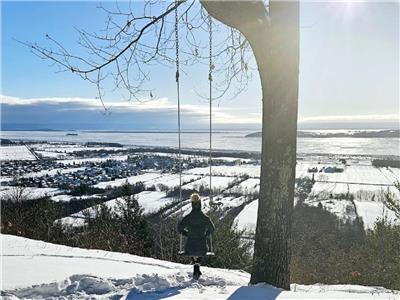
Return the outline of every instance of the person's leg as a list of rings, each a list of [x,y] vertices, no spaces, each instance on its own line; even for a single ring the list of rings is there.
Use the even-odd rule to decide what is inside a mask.
[[[200,267],[201,257],[194,257],[195,262],[194,266],[193,277],[195,280],[199,279],[199,278],[202,274],[200,270]]]

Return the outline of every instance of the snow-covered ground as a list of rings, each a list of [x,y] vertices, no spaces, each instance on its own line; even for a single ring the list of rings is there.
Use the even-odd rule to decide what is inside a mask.
[[[260,179],[258,178],[249,178],[232,187],[232,188],[226,191],[228,193],[241,193],[245,195],[248,194],[254,193],[259,191],[259,187]]]
[[[69,168],[63,169],[65,168],[60,168],[49,170],[44,170],[37,172],[33,172],[27,173],[20,177],[28,178],[33,177],[39,177],[49,175],[49,176],[53,176],[57,174],[65,174],[72,173],[85,170],[85,168],[83,167],[78,167],[74,168]]]
[[[2,187],[0,191],[0,199],[5,199],[3,200],[9,199],[13,200],[14,199],[21,198],[29,200],[39,199],[40,198],[46,197],[50,197],[60,193],[62,193],[62,191],[56,188],[36,188],[28,187],[24,188],[16,187]]]
[[[127,177],[128,178],[117,179],[113,181],[111,181],[101,182],[95,185],[94,186],[94,187],[101,188],[114,187],[118,187],[123,185],[127,182],[130,184],[135,184],[139,182],[147,183],[145,182],[150,181],[156,180],[155,179],[163,176],[161,173],[157,172],[147,172],[149,173],[144,173],[139,175]]]
[[[400,224],[400,220],[398,219],[393,211],[387,209],[382,202],[362,201],[355,200],[354,203],[357,210],[358,215],[360,216],[364,223],[364,227],[367,229],[372,229],[377,219],[385,217],[389,221],[393,223]]]
[[[115,147],[109,147],[105,146],[97,147],[88,147],[83,145],[77,144],[51,144],[45,143],[43,144],[32,144],[31,147],[36,150],[41,151],[46,151],[56,153],[71,153],[81,151],[98,151],[102,150],[109,151],[122,151],[126,150],[125,148]]]
[[[84,163],[90,162],[95,163],[100,162],[104,162],[109,160],[126,161],[128,157],[127,155],[109,155],[111,156],[101,157],[85,158],[69,159],[65,159],[57,161],[66,165],[72,165],[72,164],[76,165],[80,165]]]
[[[35,160],[35,158],[26,146],[0,146],[0,160],[4,161],[15,160]]]
[[[155,212],[164,206],[169,204],[175,200],[172,198],[166,197],[166,192],[156,191],[143,191],[143,192],[136,194],[135,197],[139,204],[143,209],[143,213],[147,214]],[[67,217],[60,219],[61,223],[66,225],[77,226],[83,226],[85,223],[85,219],[89,216],[94,217],[101,205],[95,205],[73,214]],[[120,207],[124,205],[125,201],[123,198],[117,198],[104,202],[104,205],[112,210],[117,212]]]
[[[71,200],[72,199],[80,199],[97,198],[101,198],[104,196],[100,194],[90,195],[88,195],[74,196],[66,194],[60,194],[58,195],[52,196],[51,199],[52,200],[56,202],[67,202]]]
[[[236,177],[220,176],[213,176],[212,179],[212,189],[215,190],[223,190],[225,189],[236,180]],[[210,187],[210,181],[209,177],[204,177],[195,181],[182,186],[182,189],[189,190],[199,190],[201,186],[202,186],[207,189]]]
[[[149,185],[153,185],[157,188],[161,185],[169,188],[173,188],[179,186],[179,174],[164,174],[163,176],[147,182]],[[183,185],[197,180],[201,178],[202,176],[200,175],[182,174],[182,183]]]
[[[259,177],[260,175],[260,166],[258,165],[239,165],[235,166],[213,166],[212,169],[212,175],[219,176],[240,176],[247,175],[251,177]],[[190,174],[209,175],[209,167],[204,167],[200,168],[194,168],[187,171]]]
[[[247,232],[250,234],[254,234],[256,226],[257,218],[258,204],[258,200],[255,200],[250,203],[244,207],[244,208],[237,216],[234,221],[234,223],[237,227],[238,230]]]
[[[121,253],[75,248],[47,243],[9,235],[1,235],[2,245],[1,259],[2,263],[2,299],[36,299],[40,298],[63,299],[141,299],[145,300],[156,299],[228,299],[233,300],[256,299],[354,299],[377,300],[381,299],[394,300],[400,299],[399,291],[392,291],[379,287],[369,287],[353,285],[306,285],[292,284],[290,291],[284,291],[265,284],[249,286],[249,274],[242,271],[202,267],[202,277],[197,282],[191,279],[192,266]]]
[[[329,200],[324,200],[312,202],[306,202],[308,205],[313,206],[317,206],[321,204],[323,208],[333,214],[334,214],[344,221],[353,221],[357,218],[356,209],[351,201],[344,199],[327,199]],[[375,216],[375,218],[373,222],[375,222],[377,216]],[[364,215],[359,216],[363,219]]]

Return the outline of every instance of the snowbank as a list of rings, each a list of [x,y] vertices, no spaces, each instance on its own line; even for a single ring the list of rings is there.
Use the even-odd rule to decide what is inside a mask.
[[[191,279],[192,266],[175,263],[121,253],[75,248],[52,244],[9,235],[1,235],[2,243],[2,274],[3,274],[1,291],[2,299],[40,298],[67,299],[138,299],[146,300],[155,299],[228,299],[233,300],[256,299],[276,299],[280,300],[297,299],[385,299],[396,300],[400,299],[399,291],[391,291],[378,287],[368,287],[353,285],[324,285],[318,284],[309,286],[292,284],[291,291],[284,291],[269,285],[263,284],[248,286],[249,274],[241,271],[201,267],[203,274],[198,282]]]

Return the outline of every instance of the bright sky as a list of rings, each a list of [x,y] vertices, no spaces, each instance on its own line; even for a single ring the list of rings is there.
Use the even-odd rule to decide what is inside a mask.
[[[2,14],[2,129],[53,128],[58,129],[176,129],[176,102],[174,69],[154,65],[151,75],[151,84],[155,89],[156,100],[146,104],[129,103],[117,97],[108,100],[112,106],[111,114],[103,114],[98,101],[94,99],[96,91],[93,86],[70,73],[55,73],[56,69],[32,54],[29,50],[14,40],[45,43],[45,33],[55,37],[67,48],[75,50],[77,37],[74,27],[95,31],[102,29],[106,15],[97,9],[97,2],[9,2],[1,1]],[[357,1],[359,2],[344,2],[301,3],[299,124],[301,128],[380,128],[398,126],[399,114],[399,2],[384,3]],[[214,122],[216,128],[260,128],[261,93],[258,75],[249,85],[247,90],[234,99],[223,99],[215,109]],[[207,82],[207,71],[195,66],[182,79],[183,127],[187,129],[207,128],[207,103],[192,92],[203,88]]]

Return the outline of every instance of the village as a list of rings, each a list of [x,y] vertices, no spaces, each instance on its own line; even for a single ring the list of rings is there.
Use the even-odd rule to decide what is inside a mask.
[[[133,149],[91,147],[91,145],[80,146],[75,144],[75,149],[68,144],[68,151],[65,143],[55,150],[55,144],[49,144],[51,151],[43,150],[43,143],[27,147],[26,156],[16,160],[8,160],[5,153],[14,149],[20,150],[25,146],[2,146],[3,155],[1,165],[2,186],[15,186],[45,188],[72,189],[81,185],[95,185],[102,182],[109,182],[141,174],[145,170],[150,171],[178,173],[180,164],[183,170],[206,166],[207,158],[196,155],[183,155],[180,163],[177,153],[171,156],[161,153],[143,152],[139,153]],[[230,159],[226,160],[217,158],[213,160],[213,165],[232,165],[246,163],[257,164],[257,160]],[[33,152],[35,153],[34,158],[29,155]],[[60,153],[56,157],[54,153]]]

